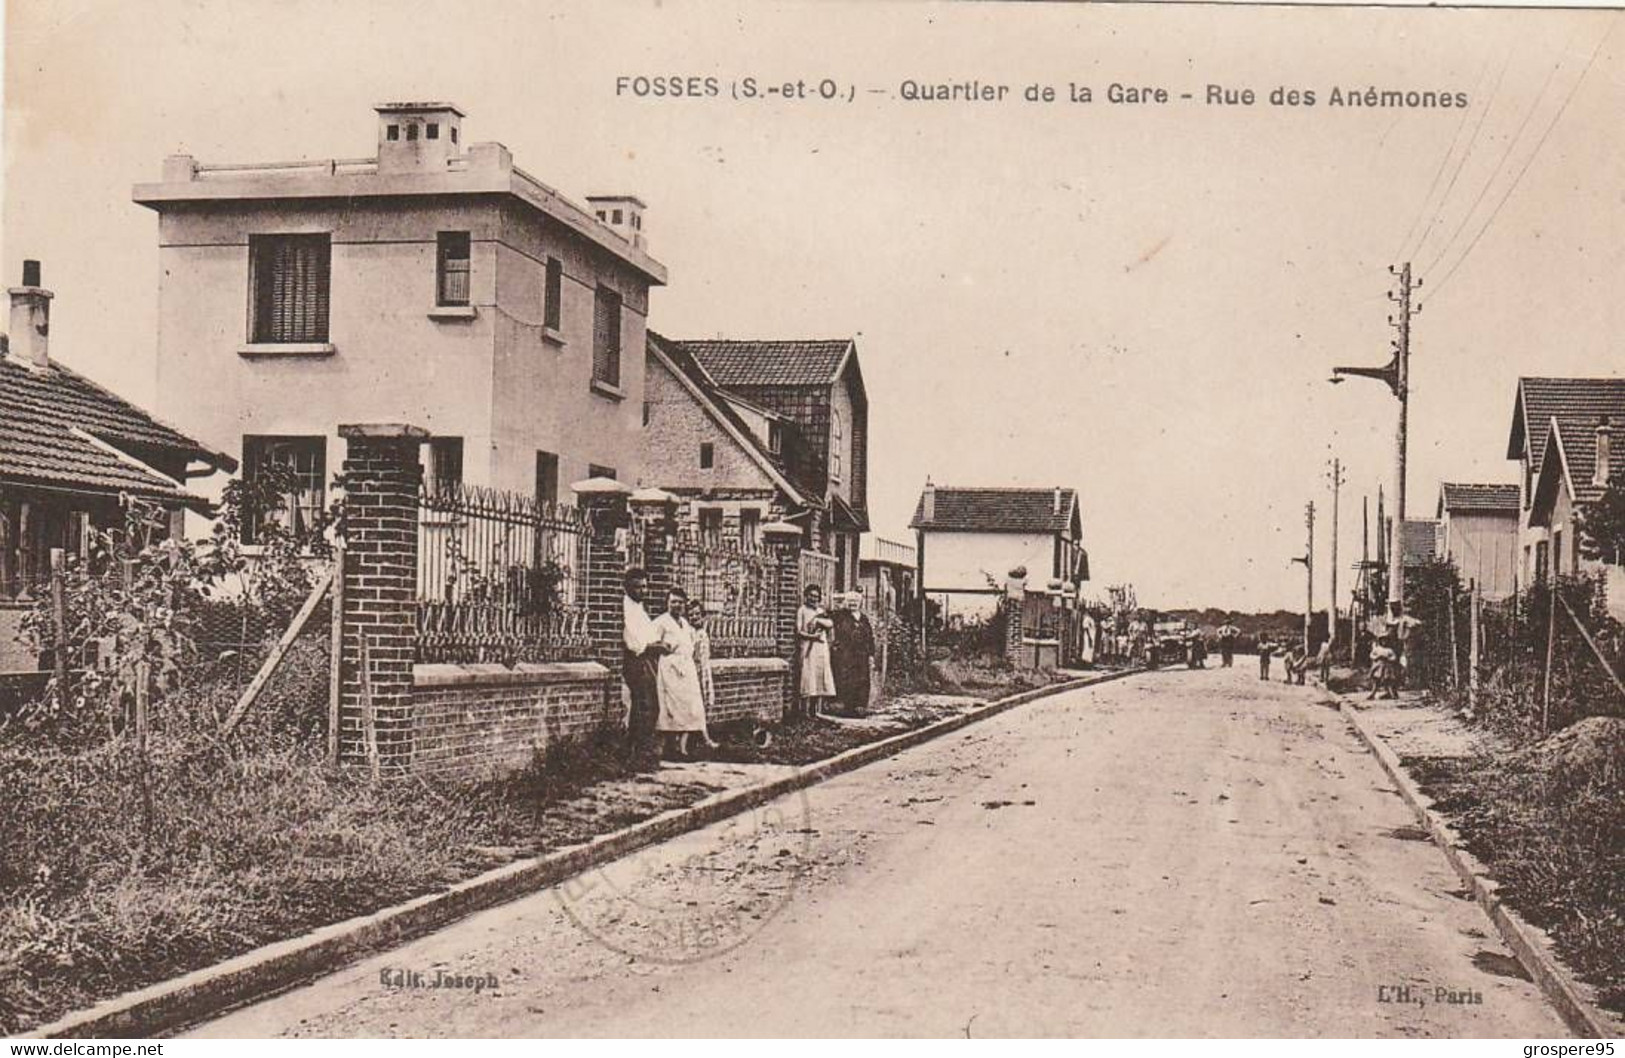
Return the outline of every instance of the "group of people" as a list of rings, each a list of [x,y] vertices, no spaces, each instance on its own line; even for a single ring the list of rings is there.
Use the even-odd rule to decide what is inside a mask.
[[[695,752],[697,740],[714,749],[718,746],[707,727],[707,712],[714,703],[710,642],[703,605],[678,586],[670,589],[661,615],[651,618],[644,604],[649,583],[646,571],[630,570],[624,578],[623,619],[623,685],[628,711],[628,750],[632,756],[647,756],[655,752],[654,739],[658,732],[665,753],[687,758]]]
[[[1370,648],[1370,698],[1382,697],[1397,699],[1400,691],[1406,684],[1412,661],[1418,651],[1420,621],[1402,612],[1401,604],[1391,600],[1389,613],[1384,617],[1375,639]]]
[[[639,759],[664,754],[688,759],[703,744],[712,750],[718,747],[709,730],[707,716],[716,703],[705,607],[680,587],[671,588],[657,617],[651,617],[646,606],[649,582],[646,571],[634,568],[625,574],[623,605],[623,694],[628,712],[628,755]],[[813,719],[837,711],[857,717],[866,713],[870,694],[870,665],[876,645],[872,624],[863,610],[860,593],[839,594],[831,608],[822,606],[822,588],[808,584],[797,617],[799,696],[802,714]]]
[[[1323,640],[1317,652],[1312,655],[1301,641],[1293,640],[1289,645],[1277,644],[1267,636],[1262,636],[1258,642],[1257,649],[1259,660],[1259,679],[1266,681],[1270,679],[1272,659],[1277,652],[1281,652],[1285,683],[1304,685],[1309,671],[1312,667],[1316,669],[1323,684],[1329,681],[1332,659],[1332,649],[1330,639]]]
[[[852,717],[867,715],[871,691],[871,662],[877,648],[872,624],[863,609],[861,592],[837,593],[830,608],[823,607],[823,589],[811,583],[803,588],[803,603],[797,614],[800,710],[807,719],[818,719],[833,712]]]

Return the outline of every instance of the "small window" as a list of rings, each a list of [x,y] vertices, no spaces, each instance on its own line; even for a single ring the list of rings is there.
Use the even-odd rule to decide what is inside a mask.
[[[325,438],[321,436],[267,436],[245,435],[243,439],[243,474],[251,495],[266,487],[268,477],[276,467],[288,490],[267,505],[271,510],[245,510],[242,525],[242,542],[256,545],[262,538],[262,527],[275,523],[300,538],[322,524],[325,512]]]
[[[390,124],[386,126],[386,139],[389,141],[398,141],[400,138],[400,126],[397,124]]]
[[[458,143],[458,128],[454,125],[449,127],[450,139],[453,144]]]
[[[642,407],[642,425],[646,427],[651,424],[652,416],[652,404],[648,401],[644,401]]]
[[[406,126],[406,139],[409,141],[416,141],[418,138],[418,126],[414,123],[408,123]]]
[[[596,216],[599,221],[603,222],[607,221],[607,216],[605,210],[596,210]]]
[[[767,427],[767,444],[769,452],[776,455],[781,454],[783,445],[783,429],[782,424],[776,421],[770,420]]]
[[[252,297],[251,341],[258,343],[316,343],[328,341],[331,242],[328,234],[250,236],[250,281]]]
[[[619,209],[615,209],[612,213],[612,223],[616,225],[623,223],[623,211]]]
[[[546,262],[545,270],[544,305],[543,320],[544,326],[556,330],[561,327],[562,313],[562,282],[563,278],[562,263],[556,258],[549,257]]]
[[[699,450],[699,460],[701,469],[711,469],[714,465],[714,445],[710,442],[701,442]]]
[[[755,551],[759,545],[760,534],[761,512],[753,508],[743,508],[740,512],[739,532],[741,549],[747,551]]]
[[[425,131],[425,138],[429,140],[437,140],[439,137],[439,127],[438,123],[431,122],[426,124]]]
[[[606,287],[598,287],[595,296],[595,309],[592,377],[594,381],[618,387],[621,379],[621,315],[622,303],[620,295]]]
[[[839,482],[842,476],[843,422],[839,412],[832,410],[830,422],[829,455],[829,476],[831,481]]]
[[[698,512],[699,530],[702,541],[709,543],[715,543],[720,542],[722,536],[724,523],[724,511],[720,508],[703,508]]]
[[[439,232],[437,242],[437,304],[444,306],[467,306],[470,302],[471,241],[469,232]]]
[[[559,460],[556,454],[539,450],[536,453],[535,484],[535,497],[539,503],[553,504],[558,502]]]
[[[615,468],[596,464],[589,464],[588,471],[589,478],[605,478],[613,480],[618,480],[618,476]]]
[[[425,479],[432,494],[441,494],[455,491],[463,483],[463,454],[464,446],[462,437],[436,437],[430,439],[426,447]]]

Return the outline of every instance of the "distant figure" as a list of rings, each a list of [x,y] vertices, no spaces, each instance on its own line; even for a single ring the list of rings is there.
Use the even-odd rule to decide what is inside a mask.
[[[1323,685],[1329,686],[1332,662],[1332,645],[1330,637],[1323,641],[1315,659],[1319,672],[1319,677]]]
[[[1218,643],[1221,651],[1222,667],[1233,667],[1235,645],[1240,633],[1236,626],[1228,622],[1218,629],[1217,633]]]
[[[1284,682],[1289,684],[1296,683],[1300,686],[1304,684],[1309,662],[1307,653],[1301,644],[1295,642],[1283,657],[1284,675]]]
[[[1400,676],[1399,656],[1396,647],[1397,637],[1388,630],[1372,645],[1370,670],[1371,690],[1368,698],[1383,697],[1397,699]]]
[[[1188,656],[1187,663],[1189,668],[1205,668],[1207,653],[1205,641],[1201,632],[1191,634],[1188,645]]]
[[[1276,644],[1266,636],[1259,638],[1257,648],[1259,660],[1259,679],[1265,681],[1270,680],[1271,659],[1276,649]]]
[[[1394,652],[1398,670],[1395,676],[1396,687],[1403,689],[1412,682],[1411,676],[1419,657],[1421,642],[1421,621],[1403,613],[1401,603],[1391,600],[1385,622],[1394,639],[1390,646]]]
[[[704,734],[709,748],[715,749],[721,745],[709,735],[708,721],[715,707],[715,694],[710,637],[706,628],[707,616],[703,603],[696,598],[689,603],[688,614],[689,623],[693,630],[695,662],[699,677],[707,725]]]
[[[809,719],[819,718],[824,703],[836,697],[837,690],[831,665],[829,644],[832,622],[822,607],[822,590],[819,585],[809,584],[804,589],[804,602],[797,613],[797,627],[800,667],[800,693],[803,714]]]
[[[849,716],[862,716],[867,714],[871,688],[871,662],[875,652],[875,638],[871,622],[863,611],[859,592],[836,595],[837,607],[830,615],[831,626],[830,659],[836,692],[841,704],[841,714]]]

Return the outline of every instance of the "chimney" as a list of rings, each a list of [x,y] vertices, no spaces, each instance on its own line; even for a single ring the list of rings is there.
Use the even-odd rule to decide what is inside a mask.
[[[1595,443],[1596,455],[1592,485],[1605,487],[1609,483],[1611,455],[1611,422],[1607,416],[1601,416],[1595,429]]]
[[[452,159],[460,157],[460,122],[464,115],[455,105],[447,102],[396,102],[380,104],[374,108],[378,115],[377,158],[379,175],[406,173],[446,173]]]
[[[928,477],[924,490],[922,502],[922,521],[928,525],[935,520],[936,500],[936,491],[934,485]]]
[[[8,349],[8,356],[33,370],[45,370],[49,365],[48,341],[50,300],[53,296],[52,292],[41,287],[40,261],[26,259],[23,264],[22,285],[9,289],[11,304]]]
[[[594,216],[601,223],[607,226],[623,239],[639,250],[647,250],[643,224],[643,214],[647,207],[639,198],[629,195],[608,195],[604,196],[588,196],[587,201]]]
[[[1056,486],[1053,493],[1053,508],[1052,513],[1057,516],[1061,515],[1062,501],[1062,487]]]

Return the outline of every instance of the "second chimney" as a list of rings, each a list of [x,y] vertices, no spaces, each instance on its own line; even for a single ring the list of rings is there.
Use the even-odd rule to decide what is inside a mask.
[[[1611,423],[1608,417],[1604,416],[1599,419],[1595,431],[1595,462],[1592,485],[1606,486],[1610,479],[1611,445]]]
[[[1053,493],[1053,514],[1058,516],[1061,512],[1062,502],[1062,487],[1056,486]]]
[[[647,207],[639,198],[630,195],[587,196],[587,201],[596,219],[639,250],[646,250],[647,246],[643,224],[644,213]]]
[[[935,520],[936,492],[934,484],[928,479],[925,485],[922,500],[922,521],[928,525]]]
[[[44,370],[49,367],[49,309],[53,293],[41,286],[41,268],[38,260],[24,260],[22,285],[8,290],[11,302],[8,349],[8,355],[33,370]]]

